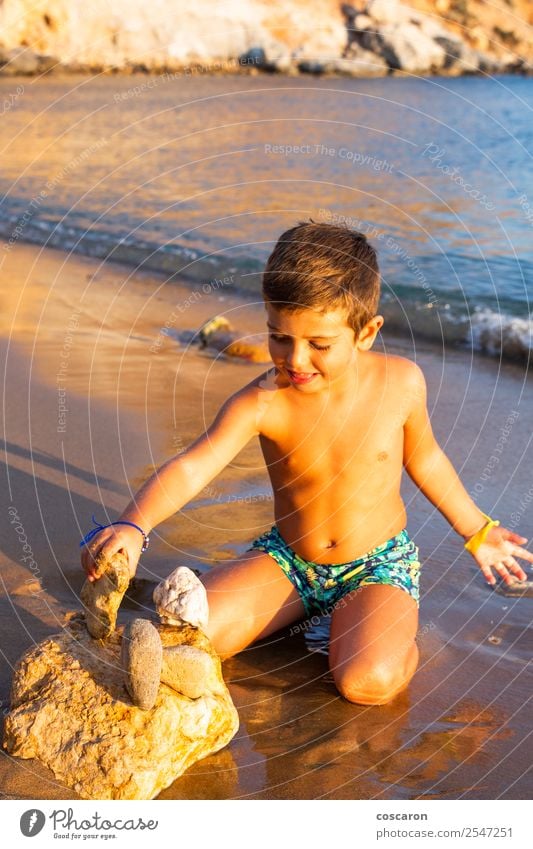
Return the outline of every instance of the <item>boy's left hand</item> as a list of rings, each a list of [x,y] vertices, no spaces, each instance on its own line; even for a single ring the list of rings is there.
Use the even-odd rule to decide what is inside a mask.
[[[533,564],[533,554],[521,547],[528,540],[503,527],[495,526],[489,532],[485,540],[472,555],[479,566],[487,582],[492,586],[496,584],[496,579],[493,574],[493,569],[506,584],[510,585],[517,579],[521,581],[527,580],[527,575],[515,559],[516,556]]]

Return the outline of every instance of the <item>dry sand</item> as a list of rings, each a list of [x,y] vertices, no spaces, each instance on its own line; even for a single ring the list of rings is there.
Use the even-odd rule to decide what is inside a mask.
[[[151,470],[190,442],[211,419],[225,397],[264,368],[212,357],[159,332],[167,321],[171,333],[196,328],[215,313],[225,311],[240,329],[262,330],[262,311],[215,287],[192,289],[77,256],[20,244],[5,252],[0,245],[1,279],[0,344],[3,352],[6,459],[2,496],[2,709],[7,712],[12,665],[27,647],[61,628],[66,612],[78,609],[83,578],[78,557],[80,535],[89,528],[91,515],[114,517]],[[306,634],[295,629],[278,634],[223,665],[241,719],[241,730],[228,749],[195,765],[159,797],[166,798],[530,798],[533,784],[525,740],[531,731],[532,598],[511,599],[489,590],[440,515],[407,483],[405,489],[412,530],[424,560],[420,630],[421,667],[407,691],[387,707],[358,708],[339,699],[327,670],[324,622]],[[531,423],[533,419],[531,382],[520,369],[480,359],[472,361],[468,352],[443,352],[384,336],[386,347],[417,359],[427,373],[435,431],[483,509],[497,513],[505,524],[515,520],[525,535],[533,536]],[[252,442],[221,476],[176,517],[158,528],[137,576],[154,583],[179,563],[206,570],[244,550],[252,538],[271,525],[272,505],[268,481],[258,444]],[[39,764],[11,759],[4,752],[0,765],[0,787],[5,798],[52,799],[74,797]],[[7,508],[15,507],[34,560],[22,562],[23,549]],[[138,583],[139,608],[149,603],[149,584]],[[133,601],[121,614],[124,619],[135,614]],[[499,458],[487,471],[490,456]]]

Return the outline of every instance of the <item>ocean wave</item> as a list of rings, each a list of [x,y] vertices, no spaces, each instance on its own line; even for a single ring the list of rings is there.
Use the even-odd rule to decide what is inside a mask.
[[[0,216],[0,238],[4,239],[8,250],[19,241],[51,247],[67,252],[75,252],[97,259],[125,264],[139,271],[152,271],[166,276],[169,283],[174,277],[197,283],[211,283],[215,279],[223,277],[233,277],[227,287],[239,290],[258,291],[261,264],[257,259],[230,256],[222,250],[209,253],[186,245],[162,244],[130,237],[107,231],[68,226],[51,218],[24,220],[16,216]]]
[[[423,339],[441,346],[460,348],[503,360],[523,364],[528,367],[532,359],[533,337],[533,321],[531,317],[523,317],[485,307],[474,306],[471,310],[464,304],[460,307],[452,302],[437,306],[408,299],[402,294],[402,302],[384,299],[380,309],[385,318],[386,328],[401,336],[411,338],[415,347],[417,339]]]
[[[515,360],[530,360],[533,338],[533,320],[529,318],[522,318],[495,312],[487,308],[476,310],[471,316],[469,340],[475,350],[494,356]]]
[[[380,308],[385,317],[387,330],[412,339],[414,346],[419,338],[447,347],[460,347],[501,359],[530,365],[533,337],[533,321],[530,315],[515,315],[511,310],[522,310],[528,305],[507,300],[499,311],[487,305],[470,307],[463,293],[448,292],[438,285],[439,272],[436,266],[428,276],[438,298],[430,302],[420,286],[410,285],[401,268],[391,269],[390,279],[399,281],[387,286]],[[89,230],[59,223],[52,217],[25,221],[21,231],[18,216],[0,216],[0,237],[4,238],[7,250],[18,241],[39,244],[69,252],[73,251],[98,259],[125,264],[137,270],[151,271],[165,276],[170,285],[173,279],[187,280],[193,289],[223,279],[226,291],[259,295],[262,265],[258,257],[236,256],[222,249],[209,253],[186,245],[162,244],[135,239],[104,231]],[[425,258],[427,264],[432,265],[432,258]]]

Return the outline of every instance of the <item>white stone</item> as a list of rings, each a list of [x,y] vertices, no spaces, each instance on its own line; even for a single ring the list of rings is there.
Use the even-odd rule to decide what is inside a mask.
[[[207,626],[209,612],[206,591],[201,582],[190,568],[183,566],[179,566],[170,575],[155,588],[153,598],[158,615],[164,624],[177,625],[188,623],[204,631]]]
[[[456,37],[453,32],[447,30],[433,18],[425,16],[421,16],[420,27],[424,34],[433,39],[439,37],[444,37],[461,43],[461,40]]]
[[[397,58],[400,69],[411,73],[434,70],[442,68],[446,60],[446,52],[440,45],[427,35],[417,26],[413,24],[401,24],[393,26],[387,26],[380,29],[386,47],[393,51]]]
[[[358,14],[354,20],[354,25],[355,29],[360,30],[372,29],[374,26],[374,20],[366,14]]]
[[[398,0],[370,0],[366,9],[366,14],[376,21],[386,23],[394,23],[399,19],[403,10],[402,5]]]

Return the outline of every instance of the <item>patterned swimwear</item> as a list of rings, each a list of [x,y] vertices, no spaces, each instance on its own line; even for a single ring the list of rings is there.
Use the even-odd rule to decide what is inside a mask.
[[[405,590],[419,604],[419,570],[418,549],[405,530],[356,560],[341,564],[322,564],[306,561],[297,555],[283,539],[275,525],[271,530],[256,539],[250,548],[265,551],[276,561],[299,593],[307,616],[315,614],[324,615],[330,614],[335,604],[347,594],[361,587],[376,584],[395,586]]]

